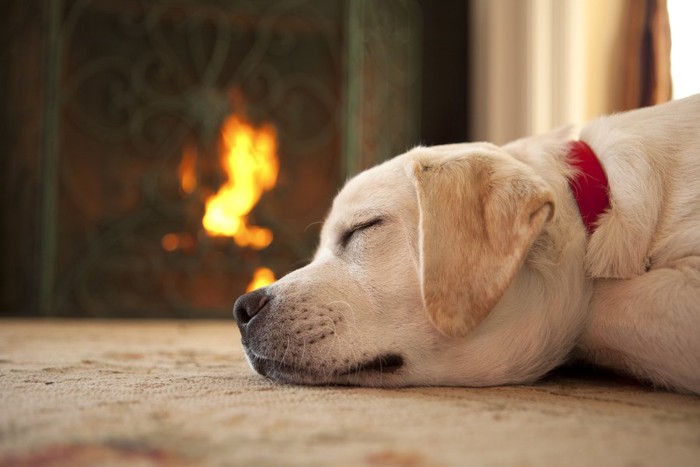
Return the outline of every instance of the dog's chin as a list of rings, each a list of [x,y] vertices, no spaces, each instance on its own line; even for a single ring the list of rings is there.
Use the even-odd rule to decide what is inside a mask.
[[[311,365],[303,367],[290,363],[278,361],[257,355],[246,348],[246,355],[251,366],[259,374],[275,381],[291,384],[318,385],[339,385],[384,387],[401,385],[403,381],[403,374],[405,370],[405,360],[401,355],[390,353],[382,354],[370,360],[349,364],[342,368],[326,368],[325,366],[315,367]]]

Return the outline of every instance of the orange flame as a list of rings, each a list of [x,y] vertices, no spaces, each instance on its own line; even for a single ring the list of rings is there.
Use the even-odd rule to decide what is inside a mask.
[[[237,245],[257,249],[264,249],[273,241],[273,235],[270,229],[249,225],[247,216],[265,191],[272,189],[276,182],[279,169],[279,162],[276,154],[277,148],[276,131],[272,125],[266,125],[260,128],[256,128],[238,116],[234,115],[227,118],[222,127],[223,163],[228,180],[217,193],[206,200],[205,214],[201,222],[209,235],[232,236]]]
[[[276,279],[273,271],[268,268],[262,267],[255,270],[251,281],[247,287],[246,292],[250,292],[273,283]]]

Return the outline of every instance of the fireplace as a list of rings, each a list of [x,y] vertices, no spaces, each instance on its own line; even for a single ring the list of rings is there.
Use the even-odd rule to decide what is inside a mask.
[[[32,309],[49,316],[120,317],[226,317],[236,296],[305,264],[314,252],[319,225],[339,187],[348,176],[416,144],[419,15],[412,1],[330,1],[58,0],[42,2],[11,1],[6,4],[3,63],[10,72],[3,83],[3,143],[9,179],[4,188],[2,309]]]

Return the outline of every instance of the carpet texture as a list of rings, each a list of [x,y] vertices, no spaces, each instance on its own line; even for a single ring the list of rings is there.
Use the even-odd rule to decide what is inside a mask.
[[[0,320],[0,465],[80,466],[85,465],[227,465],[490,466],[700,466],[700,398],[654,390],[629,380],[587,372],[561,371],[534,385],[491,388],[414,388],[391,390],[340,387],[301,387],[275,384],[253,374],[245,362],[234,322],[114,321],[38,321]]]

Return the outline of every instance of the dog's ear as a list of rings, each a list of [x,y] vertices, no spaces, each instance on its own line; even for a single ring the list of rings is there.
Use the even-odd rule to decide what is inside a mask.
[[[546,223],[553,215],[554,206],[552,193],[543,180],[526,165],[500,153],[457,157],[434,156],[424,153],[411,158],[406,172],[414,179],[420,210],[420,267],[422,294],[425,306],[432,322],[443,334],[454,337],[466,335],[482,321],[501,298],[522,265],[528,251]]]

